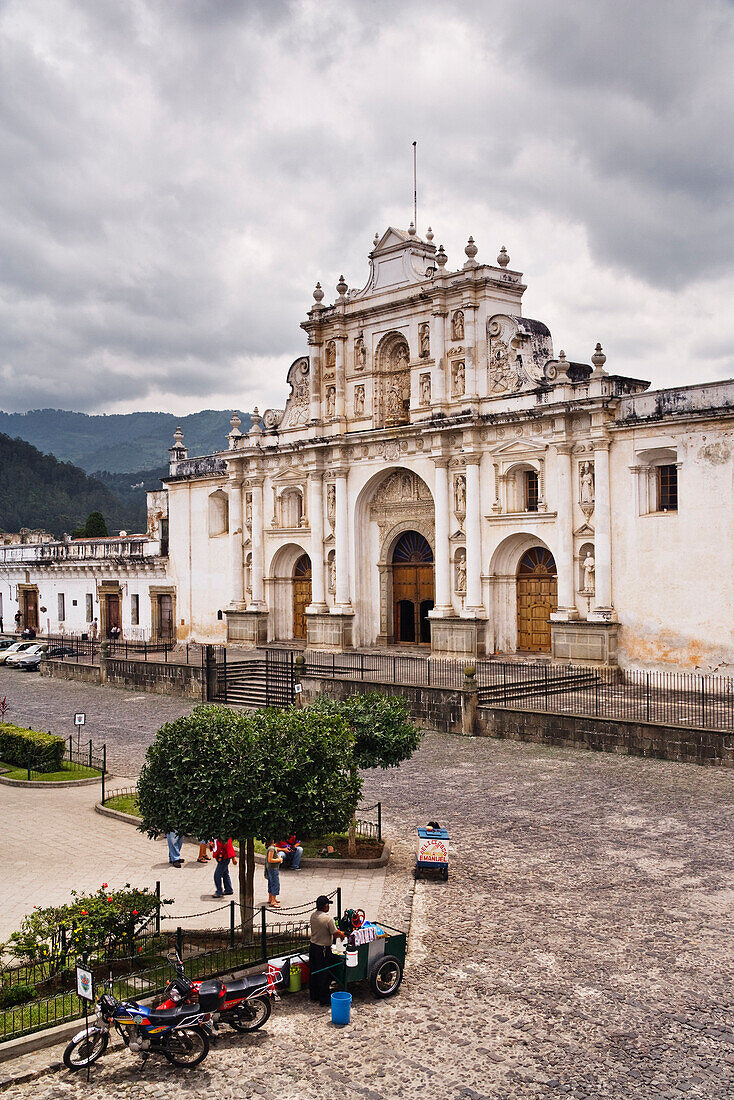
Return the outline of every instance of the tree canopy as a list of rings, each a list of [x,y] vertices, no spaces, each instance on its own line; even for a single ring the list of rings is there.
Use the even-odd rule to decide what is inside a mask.
[[[393,767],[410,758],[420,744],[422,732],[410,716],[408,701],[402,696],[392,696],[373,691],[349,696],[343,701],[333,700],[322,694],[309,708],[321,714],[340,715],[347,721],[354,735],[353,761],[358,768]]]

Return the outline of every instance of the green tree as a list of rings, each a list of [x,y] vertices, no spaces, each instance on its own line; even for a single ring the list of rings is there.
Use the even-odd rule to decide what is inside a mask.
[[[263,710],[243,715],[223,706],[199,706],[186,716],[163,726],[148,750],[138,781],[138,797],[142,821],[140,829],[152,836],[174,831],[197,838],[232,837],[239,839],[240,855],[239,871],[242,929],[251,924],[254,905],[254,839],[267,841],[295,830],[311,836],[345,828],[361,792],[361,780],[352,767],[353,733],[343,715],[322,713],[313,709]]]
[[[395,767],[412,756],[420,744],[422,732],[411,717],[407,700],[402,696],[393,696],[374,691],[367,693],[353,695],[342,701],[333,700],[323,695],[307,708],[317,713],[328,715],[339,715],[347,721],[354,735],[354,746],[352,752],[352,767],[355,775],[358,769]],[[353,812],[349,830],[349,856],[356,856],[356,820]],[[352,810],[356,811],[356,800]]]
[[[108,531],[105,519],[100,511],[93,511],[88,515],[85,526],[85,536],[89,538],[108,537]]]

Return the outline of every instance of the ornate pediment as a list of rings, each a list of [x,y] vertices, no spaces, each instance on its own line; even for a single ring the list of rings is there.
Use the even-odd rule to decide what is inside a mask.
[[[406,470],[392,472],[379,486],[372,499],[372,505],[379,505],[410,502],[432,502],[432,497],[430,491],[424,481],[411,471]]]
[[[529,457],[533,458],[544,457],[546,452],[546,446],[524,438],[510,441],[492,449],[492,455],[496,458],[516,458]]]
[[[574,531],[574,536],[579,538],[594,537],[595,532],[593,527],[591,527],[588,523],[584,523]]]

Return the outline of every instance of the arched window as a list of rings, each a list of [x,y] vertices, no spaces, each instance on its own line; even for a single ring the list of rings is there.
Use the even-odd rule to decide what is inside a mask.
[[[296,489],[288,489],[283,491],[280,497],[280,521],[281,527],[288,528],[300,527],[303,516],[303,499],[300,490]]]
[[[227,494],[221,490],[217,490],[209,496],[208,503],[208,531],[210,538],[228,533],[229,525],[229,504]]]
[[[408,531],[400,537],[393,551],[393,563],[432,563],[434,559],[430,545],[424,537],[415,531]]]

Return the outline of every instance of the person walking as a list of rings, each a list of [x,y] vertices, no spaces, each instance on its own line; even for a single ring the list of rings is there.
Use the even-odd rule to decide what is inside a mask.
[[[168,843],[169,863],[173,866],[179,869],[184,861],[181,855],[181,849],[183,838],[181,834],[175,831],[171,831],[166,834],[166,839]]]
[[[229,871],[230,861],[233,865],[237,865],[236,851],[233,844],[232,838],[223,839],[217,838],[214,845],[214,857],[216,864],[214,872],[215,898],[221,898],[227,895],[233,895],[233,891]]]
[[[266,857],[265,874],[268,884],[268,906],[275,908],[281,908],[278,898],[280,890],[279,872],[284,856],[272,839],[267,848]]]
[[[202,863],[207,863],[211,859],[209,852],[211,842],[207,840],[200,840],[197,862]]]
[[[309,986],[310,1000],[325,1006],[329,1005],[330,988],[334,975],[329,969],[333,962],[334,957],[331,949],[336,937],[344,938],[345,934],[337,926],[329,911],[331,900],[325,895],[320,895],[316,901],[316,908],[310,918],[309,967],[310,971]]]

